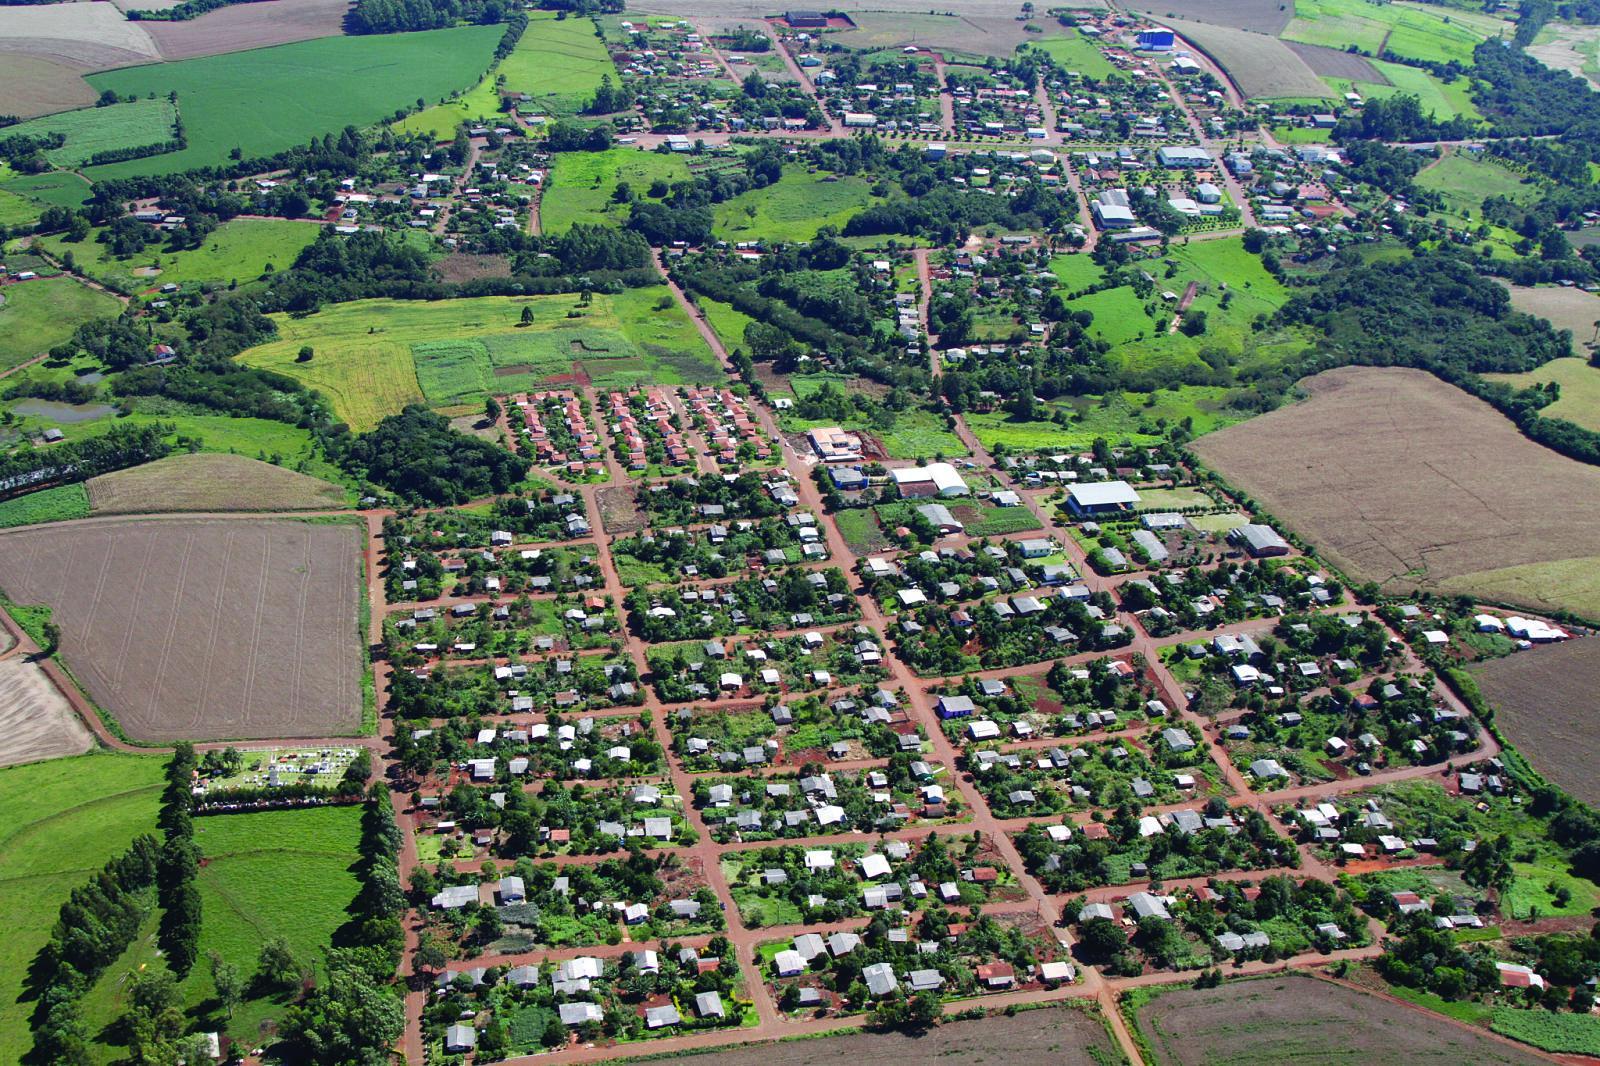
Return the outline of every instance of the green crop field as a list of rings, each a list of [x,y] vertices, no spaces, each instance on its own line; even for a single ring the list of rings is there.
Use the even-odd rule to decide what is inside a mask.
[[[261,945],[274,936],[286,938],[297,958],[313,964],[347,918],[346,909],[361,887],[352,869],[359,839],[360,808],[339,807],[215,816],[195,819],[195,838],[205,859],[197,880],[201,895],[202,927],[199,944],[200,963],[179,986],[187,1010],[202,1011],[215,995],[207,960],[213,951],[247,977],[254,973]],[[93,1034],[105,1034],[94,1050],[97,1060],[111,1062],[123,1048],[110,1042],[107,1027],[127,1009],[122,998],[128,974],[160,962],[154,943],[155,922],[152,916],[133,945],[106,972],[81,1002],[81,1013]],[[242,1040],[257,1040],[260,1024],[270,1018],[281,1018],[287,999],[275,996],[245,998],[230,1020],[212,1018]]]
[[[1116,72],[1117,68],[1106,58],[1100,47],[1090,40],[1080,35],[1053,37],[1031,42],[1032,46],[1044,52],[1065,69],[1093,79],[1103,79]]]
[[[96,318],[115,316],[121,308],[115,297],[89,288],[73,278],[64,277],[44,278],[6,286],[3,292],[4,303],[0,307],[0,369],[5,369],[26,361],[67,340],[78,324]]]
[[[1297,0],[1294,18],[1282,33],[1283,39],[1343,50],[1353,45],[1368,55],[1381,56],[1387,51],[1406,58],[1443,64],[1454,60],[1470,67],[1473,49],[1484,40],[1510,28],[1508,23],[1459,11],[1443,11],[1428,6],[1397,3],[1376,4],[1366,0]]]
[[[628,205],[616,203],[611,196],[619,182],[627,182],[637,195],[644,196],[655,180],[671,182],[687,180],[690,171],[683,157],[618,147],[604,152],[577,152],[561,153],[551,171],[540,205],[541,222],[544,233],[560,233],[576,222],[621,224],[627,217]]]
[[[6,528],[87,517],[90,511],[87,493],[83,485],[79,483],[49,488],[0,502],[0,528]]]
[[[1381,99],[1400,94],[1417,95],[1423,111],[1445,121],[1457,117],[1479,120],[1483,117],[1471,100],[1469,79],[1462,77],[1448,83],[1427,71],[1402,64],[1373,59],[1372,64],[1389,81],[1388,85],[1372,82],[1353,82],[1329,78],[1328,83],[1341,93],[1353,91],[1367,99]]]
[[[782,179],[775,185],[749,191],[715,206],[715,235],[723,239],[733,241],[759,239],[776,242],[795,242],[812,240],[821,226],[830,225],[842,230],[846,222],[860,210],[878,201],[866,180],[851,176],[838,177],[824,172],[808,172],[803,166],[785,166]]]
[[[63,147],[45,152],[46,157],[57,167],[72,168],[83,164],[98,152],[126,148],[139,148],[161,144],[172,140],[178,111],[164,95],[101,107],[93,107],[63,112],[31,120],[8,128],[7,135],[39,136],[58,132],[66,138]]]
[[[587,309],[573,296],[489,297],[429,303],[377,300],[338,305],[302,319],[276,316],[281,338],[243,353],[240,360],[291,375],[329,396],[337,415],[359,431],[419,400],[438,407],[480,406],[487,394],[526,390],[555,375],[571,374],[579,362],[598,388],[623,387],[636,383],[699,384],[723,380],[720,368],[692,323],[668,297],[665,286],[596,295]],[[309,363],[296,362],[299,347],[310,344],[316,353]],[[534,325],[519,325],[523,307],[534,309]]]
[[[278,152],[347,125],[366,126],[383,120],[420,99],[437,100],[480,80],[504,31],[498,26],[475,26],[404,34],[332,37],[243,52],[110,71],[87,76],[94,89],[142,96],[177,91],[189,146],[176,153],[90,168],[89,175],[96,179],[168,173],[225,163],[235,147],[248,159]]]
[[[0,918],[8,933],[0,944],[0,1062],[20,1062],[32,1042],[29,1020],[34,1002],[19,1001],[31,961],[46,941],[59,909],[70,893],[128,845],[140,833],[154,831],[164,766],[158,758],[117,754],[91,754],[0,770],[0,808],[9,813],[0,828],[0,863],[6,890],[0,897]]]
[[[1493,1009],[1491,1025],[1493,1031],[1550,1052],[1600,1056],[1600,1020],[1589,1014],[1559,1013],[1541,1009],[1526,1009],[1498,1006]]]
[[[131,292],[170,283],[252,281],[261,277],[269,264],[275,271],[291,267],[298,253],[317,238],[321,224],[307,221],[233,219],[219,226],[198,249],[171,252],[156,244],[127,259],[113,258],[109,246],[97,242],[98,230],[83,241],[69,244],[60,234],[39,239],[41,244],[57,258],[70,249],[85,274],[114,288]]]
[[[615,85],[620,79],[593,21],[587,18],[558,19],[547,13],[532,13],[528,28],[511,54],[501,62],[497,72],[504,76],[507,92],[526,92],[532,97],[531,104],[559,117],[575,114],[590,102],[603,77],[609,76]]]

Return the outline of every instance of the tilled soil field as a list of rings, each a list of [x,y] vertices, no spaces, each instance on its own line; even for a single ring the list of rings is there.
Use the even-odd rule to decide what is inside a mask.
[[[1508,567],[1569,561],[1569,567],[1600,553],[1600,470],[1563,457],[1524,438],[1509,420],[1484,403],[1424,372],[1394,368],[1341,368],[1303,381],[1311,398],[1198,439],[1194,448],[1203,460],[1247,492],[1356,579],[1377,581],[1398,589],[1448,584],[1451,591],[1472,592],[1472,575]],[[1523,602],[1559,595],[1528,582]]]
[[[82,753],[91,747],[93,736],[38,665],[17,657],[0,662],[0,767]]]
[[[336,485],[261,461],[238,455],[198,453],[173,456],[151,463],[91,478],[86,485],[94,514],[131,514],[165,512],[338,510],[344,506],[344,491]]]
[[[342,34],[344,17],[350,5],[349,0],[268,0],[219,8],[192,20],[179,22],[142,22],[166,59],[177,60],[252,49]]]
[[[1389,81],[1366,57],[1336,49],[1294,42],[1285,42],[1288,48],[1305,61],[1318,76],[1383,85]]]
[[[0,587],[14,603],[50,605],[62,632],[62,658],[97,703],[116,717],[130,738],[143,741],[312,737],[354,732],[360,726],[362,697],[357,625],[360,537],[355,525],[278,520],[175,519],[94,521],[20,531],[0,536]]]
[[[1279,0],[1158,0],[1150,0],[1142,4],[1134,3],[1133,8],[1161,18],[1177,18],[1194,20],[1274,36],[1282,32],[1294,15],[1293,5]]]
[[[1331,90],[1302,58],[1276,37],[1215,24],[1175,19],[1167,24],[1212,58],[1227,74],[1245,96],[1254,99],[1332,97]]]
[[[807,1066],[847,1062],[870,1063],[874,1066],[920,1066],[945,1060],[968,1063],[1013,1066],[1089,1066],[1123,1059],[1096,1016],[1086,1010],[1069,1005],[1022,1012],[1017,1014],[943,1024],[922,1035],[912,1036],[896,1033],[868,1033],[766,1044],[696,1056],[691,1061],[708,1066]]]
[[[1304,976],[1230,982],[1212,989],[1182,989],[1157,995],[1138,1010],[1138,1022],[1155,1053],[1153,1061],[1164,1066],[1212,1066],[1294,1062],[1324,1064],[1416,1063],[1533,1064],[1548,1060],[1418,1009]]]
[[[1496,723],[1539,772],[1576,797],[1591,804],[1600,804],[1600,739],[1593,726],[1594,693],[1600,689],[1600,638],[1588,637],[1553,647],[1539,647],[1472,667],[1484,694],[1496,710]]]

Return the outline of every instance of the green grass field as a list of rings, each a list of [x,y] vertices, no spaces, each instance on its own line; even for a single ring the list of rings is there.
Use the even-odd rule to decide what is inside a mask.
[[[141,833],[154,831],[164,766],[160,758],[99,753],[0,770],[0,809],[11,812],[0,826],[0,868],[5,890],[0,896],[0,915],[8,934],[0,943],[0,1062],[19,1062],[33,1041],[29,1022],[34,1003],[18,1001],[31,960],[45,943],[60,906],[68,895]]]
[[[278,152],[347,125],[364,126],[379,122],[420,99],[437,100],[480,80],[503,32],[500,26],[473,26],[406,34],[331,37],[268,48],[169,63],[133,67],[89,75],[92,87],[141,96],[177,91],[189,146],[175,153],[92,168],[88,174],[95,179],[170,173],[225,163],[235,147],[248,159]]]
[[[213,951],[248,977],[255,972],[260,946],[273,936],[287,939],[299,960],[315,963],[347,916],[345,910],[361,887],[353,871],[359,837],[360,808],[340,807],[216,816],[196,819],[194,836],[205,858],[198,879],[203,913],[198,963],[180,987],[187,1010],[197,1013],[215,995],[207,960]],[[155,921],[148,921],[138,941],[103,975],[83,1001],[81,1013],[92,1033],[98,1033],[125,1011],[122,994],[127,975],[141,967],[159,964],[154,943]],[[279,997],[246,998],[229,1021],[218,1015],[208,1021],[247,1041],[258,1040],[259,1026],[269,1018],[281,1018],[286,1001]],[[113,1062],[122,1048],[102,1042],[94,1048],[98,1061]]]
[[[1076,34],[1069,36],[1047,38],[1043,40],[1031,42],[1032,46],[1046,53],[1058,64],[1068,71],[1077,73],[1089,78],[1103,79],[1116,72],[1117,68],[1107,59],[1099,46],[1087,38]]]
[[[775,185],[749,191],[715,206],[715,235],[723,239],[733,241],[759,239],[775,242],[798,242],[812,240],[821,226],[830,225],[842,230],[846,222],[860,210],[878,201],[866,180],[852,176],[837,177],[825,172],[808,172],[803,166],[785,166],[782,179]]]
[[[113,317],[120,311],[120,304],[114,297],[89,288],[73,278],[64,276],[35,280],[6,286],[3,292],[4,304],[0,308],[0,369],[6,369],[31,359],[68,339],[80,323],[96,318]]]
[[[79,174],[67,172],[56,171],[33,175],[22,175],[4,178],[3,185],[5,191],[24,196],[46,205],[69,207],[78,207],[86,203],[91,193],[90,183]]]
[[[1536,186],[1524,184],[1521,175],[1496,163],[1476,159],[1457,153],[1442,158],[1418,174],[1416,181],[1422,187],[1439,192],[1448,199],[1457,210],[1473,218],[1480,217],[1482,201],[1490,196],[1498,195],[1517,202],[1530,202],[1540,197]]]
[[[502,116],[499,109],[500,97],[496,85],[496,74],[492,70],[475,86],[454,100],[433,105],[392,124],[392,128],[401,133],[427,133],[438,143],[453,139],[457,127],[463,123],[472,124],[491,121]]]
[[[1371,56],[1381,56],[1387,51],[1405,58],[1444,64],[1454,60],[1470,67],[1475,46],[1503,30],[1509,31],[1509,24],[1489,17],[1454,10],[1446,12],[1429,6],[1394,3],[1377,4],[1366,0],[1297,0],[1294,18],[1282,33],[1283,39],[1343,50],[1352,45]]]
[[[1059,449],[1070,451],[1086,450],[1099,438],[1114,444],[1148,445],[1160,442],[1168,428],[1188,420],[1196,436],[1242,421],[1244,415],[1226,410],[1227,388],[1208,386],[1184,386],[1148,394],[1124,393],[1101,398],[1083,397],[1070,404],[1070,423],[1064,426],[1050,420],[1018,421],[1002,411],[966,415],[968,425],[988,449],[1000,443],[1013,450],[1032,451]]]
[[[63,112],[27,121],[7,129],[7,136],[38,136],[60,132],[66,139],[64,146],[44,153],[51,163],[60,168],[74,168],[86,162],[96,153],[113,149],[146,147],[165,143],[173,138],[177,109],[164,95],[101,107],[93,107]]]
[[[660,154],[619,147],[603,152],[577,152],[561,153],[551,171],[540,205],[541,222],[544,233],[561,233],[577,222],[620,224],[628,215],[628,206],[613,201],[612,196],[618,182],[626,182],[642,198],[655,180],[671,182],[687,180],[690,171],[682,156]]]
[[[1105,271],[1088,254],[1066,254],[1056,256],[1051,260],[1050,269],[1056,276],[1067,293],[1074,292],[1100,282],[1104,277]]]
[[[1554,403],[1542,409],[1541,413],[1547,417],[1562,418],[1588,429],[1600,432],[1600,370],[1581,358],[1571,357],[1554,360],[1535,370],[1521,374],[1485,375],[1492,380],[1503,381],[1519,388],[1556,382],[1560,390],[1560,398]]]
[[[574,362],[581,362],[597,387],[624,387],[633,383],[694,384],[722,381],[721,370],[690,320],[669,300],[664,286],[595,295],[591,307],[580,309],[574,296],[490,297],[429,303],[377,300],[337,305],[307,318],[278,317],[280,339],[242,353],[240,360],[293,376],[328,396],[337,415],[358,431],[411,403],[424,402],[437,407],[481,406],[486,395],[526,389],[553,375],[572,373]],[[317,353],[309,363],[295,362],[300,346],[311,344]],[[520,315],[524,306],[535,309],[535,325],[520,327]],[[581,317],[568,318],[571,310],[581,310]]]
[[[155,288],[165,283],[232,282],[246,283],[261,278],[268,265],[279,271],[291,266],[299,252],[315,240],[321,228],[317,222],[235,219],[221,224],[198,249],[172,252],[157,244],[128,259],[113,258],[109,246],[96,242],[97,230],[82,242],[68,243],[60,234],[39,239],[43,247],[57,257],[72,250],[79,267],[89,276],[111,287],[130,292]]]
[[[1171,301],[1161,301],[1153,318],[1130,286],[1106,290],[1069,302],[1071,310],[1090,310],[1096,315],[1091,331],[1114,346],[1109,356],[1131,372],[1199,362],[1202,348],[1220,347],[1238,359],[1241,366],[1274,361],[1281,355],[1273,347],[1285,341],[1275,335],[1257,335],[1250,327],[1257,316],[1273,312],[1287,300],[1286,289],[1263,268],[1258,257],[1246,251],[1240,238],[1223,238],[1173,245],[1164,257],[1178,264],[1171,276],[1159,263],[1150,271],[1156,275],[1156,290],[1181,294],[1191,280],[1201,287],[1190,309],[1207,313],[1207,331],[1195,337],[1168,330],[1174,306]]]
[[[590,102],[603,77],[609,76],[615,85],[621,80],[591,18],[573,18],[559,19],[548,13],[530,13],[530,25],[511,54],[502,61],[497,71],[505,77],[505,87],[508,92],[526,92],[532,97],[530,104],[559,117],[575,114]]]
[[[731,306],[702,296],[697,301],[708,323],[727,349],[731,350],[743,344],[745,329],[754,319]]]
[[[87,492],[81,483],[50,488],[0,502],[0,528],[6,528],[86,517],[90,512]]]
[[[1388,85],[1372,82],[1352,82],[1336,79],[1326,79],[1330,85],[1340,93],[1354,91],[1367,99],[1381,99],[1400,94],[1410,94],[1418,97],[1423,111],[1443,121],[1458,117],[1479,120],[1483,117],[1471,100],[1469,80],[1463,77],[1449,83],[1420,68],[1374,59],[1373,64],[1388,80]]]

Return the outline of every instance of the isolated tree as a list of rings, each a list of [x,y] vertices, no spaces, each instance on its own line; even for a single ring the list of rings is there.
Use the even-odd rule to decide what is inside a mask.
[[[302,363],[310,362],[314,355],[314,348],[308,344],[300,348],[296,358],[296,362]]]
[[[529,305],[525,305],[522,310],[520,318],[520,325],[525,326],[533,325],[535,319],[533,308]]]
[[[258,956],[257,971],[253,980],[262,988],[275,991],[286,991],[294,988],[301,982],[302,965],[293,952],[287,940],[282,937],[274,937],[263,944]]]
[[[486,399],[485,406],[485,415],[487,420],[491,422],[497,422],[502,412],[501,406],[497,399],[491,396]]]
[[[238,969],[214,951],[209,954],[210,969],[219,1004],[230,1020],[243,995],[244,983]]]

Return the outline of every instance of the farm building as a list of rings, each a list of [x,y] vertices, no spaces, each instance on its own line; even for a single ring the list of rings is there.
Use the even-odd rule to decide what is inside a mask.
[[[1069,508],[1075,516],[1084,517],[1117,513],[1131,509],[1141,500],[1138,494],[1126,481],[1108,481],[1072,485],[1068,491]]]
[[[1250,555],[1256,558],[1287,555],[1289,551],[1289,545],[1278,533],[1269,526],[1262,524],[1247,524],[1236,529],[1231,536],[1234,542],[1245,549]]]
[[[1175,48],[1175,33],[1170,30],[1152,30],[1139,33],[1136,39],[1136,45],[1138,49],[1148,51],[1166,51]]]
[[[901,497],[916,497],[936,496],[952,497],[969,495],[970,489],[953,466],[947,463],[935,463],[920,467],[908,467],[895,469],[890,472]]]
[[[926,519],[942,534],[955,534],[964,531],[964,525],[954,517],[949,508],[941,503],[923,504],[917,508],[919,514]]]
[[[808,10],[793,10],[785,12],[785,20],[790,28],[825,28],[828,23],[827,16],[821,12]]]

